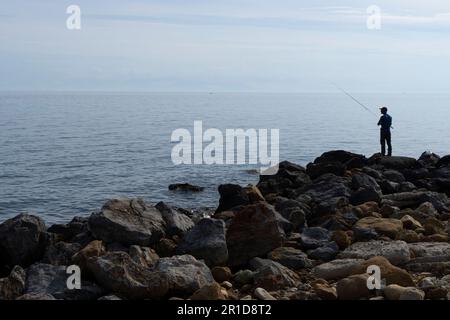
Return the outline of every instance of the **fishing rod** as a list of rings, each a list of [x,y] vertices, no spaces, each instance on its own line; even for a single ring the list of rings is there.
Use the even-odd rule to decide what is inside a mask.
[[[349,97],[358,104],[362,107],[367,111],[376,117],[378,117],[378,115],[377,115],[370,109],[358,100],[345,90],[336,84],[334,83],[332,83],[334,86],[342,92]],[[392,125],[391,127],[393,129],[394,129]]]

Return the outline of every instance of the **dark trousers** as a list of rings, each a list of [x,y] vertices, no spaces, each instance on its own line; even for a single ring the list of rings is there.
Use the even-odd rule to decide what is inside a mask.
[[[388,156],[391,156],[392,154],[391,135],[391,134],[390,130],[385,130],[381,129],[380,134],[381,152],[384,157],[386,153],[386,143],[388,147]]]

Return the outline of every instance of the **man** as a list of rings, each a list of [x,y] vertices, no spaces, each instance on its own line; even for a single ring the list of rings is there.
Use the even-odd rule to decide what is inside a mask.
[[[381,126],[380,133],[381,152],[384,157],[386,153],[386,143],[388,147],[388,156],[392,156],[391,135],[391,131],[390,131],[392,124],[392,118],[391,116],[387,114],[388,109],[385,107],[381,107],[380,110],[382,115],[378,123],[378,126]]]

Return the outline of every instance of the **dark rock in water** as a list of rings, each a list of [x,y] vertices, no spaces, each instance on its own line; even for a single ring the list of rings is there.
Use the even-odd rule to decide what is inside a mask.
[[[62,241],[67,242],[77,242],[84,246],[94,239],[87,239],[90,235],[88,224],[88,217],[75,217],[67,224],[56,224],[49,227],[47,231],[58,235]]]
[[[440,160],[436,163],[436,167],[440,168],[441,167],[449,166],[450,164],[450,155],[447,155],[443,157],[439,159]]]
[[[26,286],[25,294],[44,294],[53,296],[57,299],[72,300],[93,300],[98,298],[104,294],[104,291],[98,286],[87,281],[82,280],[80,289],[69,290],[67,286],[67,280],[69,276],[66,272],[66,266],[53,266],[48,264],[38,263],[32,265],[27,269]]]
[[[353,160],[358,159],[359,161],[366,162],[366,157],[362,155],[352,153],[347,151],[341,150],[336,150],[332,151],[326,152],[319,157],[314,160],[314,164],[332,162],[348,163],[348,162]]]
[[[203,187],[192,185],[188,183],[180,183],[178,184],[173,184],[169,185],[168,189],[172,191],[185,191],[196,192],[200,192],[204,190],[204,187]]]
[[[154,271],[145,266],[134,262],[128,254],[124,252],[111,252],[99,257],[93,257],[87,260],[87,267],[94,276],[97,282],[103,287],[113,292],[130,299],[149,299],[162,298],[167,294],[169,289],[168,280],[163,272]]]
[[[22,295],[24,291],[25,287],[25,282],[26,274],[24,270],[19,266],[15,266],[12,270],[8,277],[0,279],[0,300],[13,300]]]
[[[160,212],[156,208],[149,206],[141,199],[115,199],[107,202],[100,211],[92,214],[89,219],[89,227],[92,233],[95,237],[108,243],[117,242],[128,245],[138,244],[136,245],[148,246],[157,242],[160,238],[164,236],[165,223]]]
[[[281,247],[271,251],[268,255],[268,259],[272,260],[279,263],[288,268],[295,270],[312,267],[312,261],[308,259],[307,255],[300,250],[290,247]]]
[[[70,265],[72,260],[72,256],[82,249],[81,245],[77,243],[68,243],[60,241],[56,243],[47,246],[42,262],[45,263],[55,265]]]
[[[265,262],[261,264],[261,267],[256,270],[254,274],[254,282],[257,287],[260,287],[270,291],[296,287],[299,281],[299,277],[294,272],[280,264],[274,261],[269,260],[265,260]]]
[[[260,203],[252,205],[246,206],[236,213],[236,215],[231,222],[226,235],[229,254],[229,266],[245,265],[251,258],[264,255],[272,250],[281,246],[285,236],[283,229],[279,221],[279,215],[272,206],[264,203]]]
[[[11,270],[15,265],[19,265],[25,267],[42,258],[47,243],[48,235],[46,232],[46,227],[44,221],[38,217],[26,214],[21,214],[13,218],[7,220],[0,224],[0,266],[6,267],[6,270]]]
[[[192,294],[203,286],[211,284],[215,282],[210,269],[201,261],[196,260],[195,258],[189,255],[183,255],[181,256],[176,256],[168,258],[161,258],[155,267],[154,271],[158,272],[164,276],[167,281],[170,295],[180,295],[184,296]]]
[[[316,260],[320,260],[325,262],[333,260],[339,252],[339,248],[335,241],[330,241],[330,242],[318,248],[308,251],[308,256],[313,259]]]
[[[313,205],[313,212],[318,215],[334,213],[339,208],[346,206],[349,202],[351,191],[349,187],[349,180],[345,178],[336,176],[332,174],[326,174],[315,180],[314,183],[308,186],[303,190],[304,194],[311,197]]]
[[[218,189],[220,196],[219,205],[217,209],[216,208],[216,213],[229,210],[239,206],[246,205],[250,203],[250,201],[246,192],[241,186],[232,184],[219,185]]]
[[[176,250],[177,254],[189,254],[198,259],[203,259],[207,265],[211,267],[225,264],[228,258],[228,252],[225,234],[225,224],[223,220],[204,218],[197,223],[183,238]]]
[[[166,234],[169,236],[177,235],[180,236],[184,235],[186,232],[194,226],[194,222],[186,215],[179,212],[163,202],[159,202],[155,206],[161,213],[164,220],[166,224]]]
[[[307,167],[306,172],[311,179],[315,179],[323,175],[328,173],[333,174],[338,176],[342,176],[344,175],[346,171],[346,167],[344,164],[337,162],[322,162],[320,163],[311,163],[307,165]]]
[[[305,228],[300,236],[300,243],[304,249],[315,249],[322,246],[327,245],[330,240],[331,236],[330,232],[326,229],[319,227],[312,227],[310,228]]]
[[[284,161],[279,164],[279,169],[276,175],[261,175],[260,180],[257,186],[264,196],[271,194],[278,194],[285,197],[293,190],[303,187],[311,182],[309,177],[306,173],[305,168],[287,161]]]

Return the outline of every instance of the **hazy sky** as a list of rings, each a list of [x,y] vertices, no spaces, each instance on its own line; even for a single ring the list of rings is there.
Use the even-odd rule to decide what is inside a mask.
[[[335,82],[352,91],[450,91],[450,0],[341,0],[337,1],[319,0],[309,1],[295,0],[159,0],[98,0],[38,0],[4,0],[0,6],[0,90],[109,90],[132,91],[294,91],[334,91],[330,83]],[[71,31],[66,28],[66,8],[72,4],[80,5],[82,30]],[[366,28],[367,8],[371,5],[378,5],[382,11],[381,30],[370,30]]]

